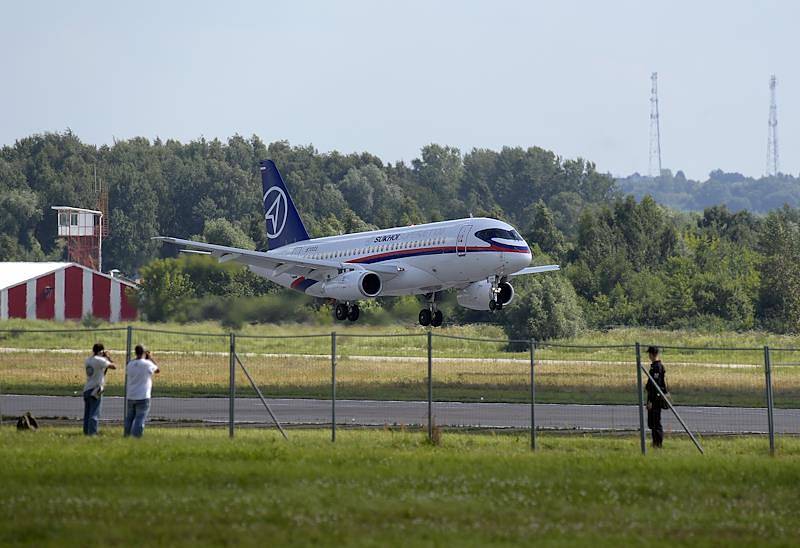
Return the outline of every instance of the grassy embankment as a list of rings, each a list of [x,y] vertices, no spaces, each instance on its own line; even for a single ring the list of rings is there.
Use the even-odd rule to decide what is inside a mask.
[[[632,343],[713,349],[693,350],[668,348],[663,352],[675,401],[684,404],[764,406],[763,347],[800,348],[800,337],[778,336],[759,332],[710,334],[685,331],[621,329],[605,332],[588,332],[569,340],[555,341],[537,351],[537,400],[542,402],[635,403],[635,356]],[[421,327],[380,327],[337,324],[338,393],[341,398],[420,399],[426,397],[426,333]],[[29,332],[33,329],[64,330],[62,323],[10,321],[0,323],[0,329],[20,330],[0,334],[0,388],[7,393],[73,394],[81,386],[81,357],[96,339],[102,340],[120,360],[124,352],[126,331]],[[288,324],[282,325],[248,326],[237,335],[237,351],[267,394],[275,396],[327,397],[330,391],[330,335],[318,326]],[[503,342],[472,341],[434,336],[434,397],[443,400],[528,401],[529,352],[511,352]],[[134,343],[141,342],[153,349],[164,368],[157,387],[161,395],[227,395],[229,337],[217,324],[134,324]],[[800,352],[773,352],[775,402],[779,406],[797,406],[800,398]],[[437,335],[503,340],[503,332],[495,326],[470,325],[433,331]],[[121,394],[122,374],[113,372],[109,376],[109,394]],[[243,377],[239,379],[240,394],[249,393]],[[728,347],[753,348],[747,351],[719,349]],[[558,347],[552,343],[578,347]]]
[[[659,539],[670,545],[793,545],[800,536],[800,440],[784,439],[780,457],[764,457],[761,439],[708,439],[708,456],[699,456],[686,440],[670,440],[664,451],[641,458],[635,438],[540,436],[540,452],[530,453],[526,437],[445,434],[440,447],[430,446],[419,433],[347,431],[334,446],[322,431],[294,431],[288,444],[271,432],[253,430],[240,432],[232,442],[222,430],[150,428],[141,441],[110,436],[87,439],[71,429],[53,428],[22,434],[7,428],[0,429],[0,486],[0,545],[204,545],[217,544],[460,545],[520,544],[622,546],[648,543],[656,519]]]

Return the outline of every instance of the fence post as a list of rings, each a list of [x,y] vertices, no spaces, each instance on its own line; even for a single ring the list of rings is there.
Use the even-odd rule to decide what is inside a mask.
[[[336,358],[337,346],[336,333],[335,331],[331,333],[331,441],[336,442]]]
[[[531,450],[536,451],[536,431],[535,408],[535,342],[532,338],[530,341],[530,394],[531,402],[530,406],[531,418]]]
[[[775,452],[774,426],[773,403],[773,399],[771,373],[771,358],[769,346],[764,346],[765,381],[766,385],[765,390],[767,409],[768,426],[769,432],[770,454],[774,456]]]
[[[640,435],[640,441],[641,451],[643,455],[646,455],[646,442],[645,427],[644,412],[643,391],[641,367],[641,354],[640,343],[636,342],[635,346],[637,375],[638,403],[639,411]]]
[[[127,364],[131,361],[132,355],[132,337],[133,327],[129,325],[127,326],[126,341],[126,351],[124,360],[123,375],[124,382],[123,393],[123,399],[122,414],[123,426],[124,426],[127,409]]]
[[[229,437],[234,438],[235,409],[235,362],[235,334],[230,332],[229,361],[229,422],[228,426],[229,430]]]
[[[432,333],[429,329],[427,333],[427,364],[428,370],[427,387],[428,419],[428,440],[433,441],[433,431],[432,400],[433,396],[432,389]]]

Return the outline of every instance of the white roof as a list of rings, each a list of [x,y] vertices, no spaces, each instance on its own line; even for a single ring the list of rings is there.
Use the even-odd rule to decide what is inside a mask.
[[[51,210],[59,210],[57,211],[65,210],[81,212],[86,213],[98,215],[102,215],[101,211],[87,209],[68,206],[51,206]]]
[[[91,270],[77,263],[63,262],[0,262],[0,290],[12,287],[58,270],[73,266],[86,270]],[[119,278],[114,278],[120,282],[129,286],[135,287],[135,284]],[[107,274],[101,272],[91,271],[95,274],[109,278],[112,277]]]
[[[0,264],[0,289],[4,289],[10,287],[15,286],[30,279],[37,278],[41,276],[68,266],[72,263],[54,262],[4,262]]]

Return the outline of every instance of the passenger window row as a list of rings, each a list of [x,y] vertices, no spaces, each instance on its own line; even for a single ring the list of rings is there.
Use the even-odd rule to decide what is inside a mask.
[[[315,260],[324,260],[365,255],[377,254],[408,249],[414,249],[422,247],[429,247],[433,246],[444,245],[447,240],[443,237],[424,240],[420,240],[409,242],[400,242],[370,246],[353,249],[311,254],[309,258]]]

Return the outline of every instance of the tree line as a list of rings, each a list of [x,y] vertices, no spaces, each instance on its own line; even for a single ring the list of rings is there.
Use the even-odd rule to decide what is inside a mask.
[[[684,211],[702,211],[706,208],[724,204],[732,211],[749,211],[757,213],[766,213],[787,204],[791,207],[800,207],[800,178],[787,174],[782,174],[757,178],[747,177],[737,172],[725,172],[718,169],[711,172],[705,181],[687,179],[683,171],[677,171],[674,175],[669,169],[664,169],[659,177],[649,177],[636,173],[627,177],[617,179],[620,190],[634,195],[638,200],[649,195],[665,206]]]
[[[458,322],[497,321],[515,338],[565,336],[583,328],[634,325],[797,331],[800,317],[800,213],[786,206],[761,215],[714,205],[699,213],[684,213],[658,203],[655,198],[626,195],[612,178],[586,159],[566,159],[540,147],[466,151],[436,144],[426,145],[412,162],[387,163],[372,154],[320,153],[311,146],[292,146],[282,141],[266,144],[257,137],[234,136],[225,141],[199,139],[188,143],[137,138],[99,147],[84,144],[70,132],[29,136],[0,150],[0,260],[64,259],[64,251],[56,238],[56,218],[49,205],[96,206],[92,183],[95,169],[109,190],[110,237],[104,244],[104,265],[142,278],[141,307],[152,320],[213,318],[231,322],[283,319],[313,320],[325,304],[308,299],[294,304],[283,316],[274,314],[276,288],[239,267],[175,257],[175,249],[149,240],[157,234],[198,239],[260,250],[268,246],[261,208],[258,161],[268,157],[278,164],[312,237],[470,216],[491,216],[513,223],[534,247],[537,262],[558,261],[563,272],[514,280],[518,298],[503,314],[495,315],[455,308],[449,316]],[[395,304],[379,300],[373,312],[397,306],[398,316],[411,314],[418,305],[406,299]],[[259,299],[263,306],[227,306],[231,299],[244,303]]]

